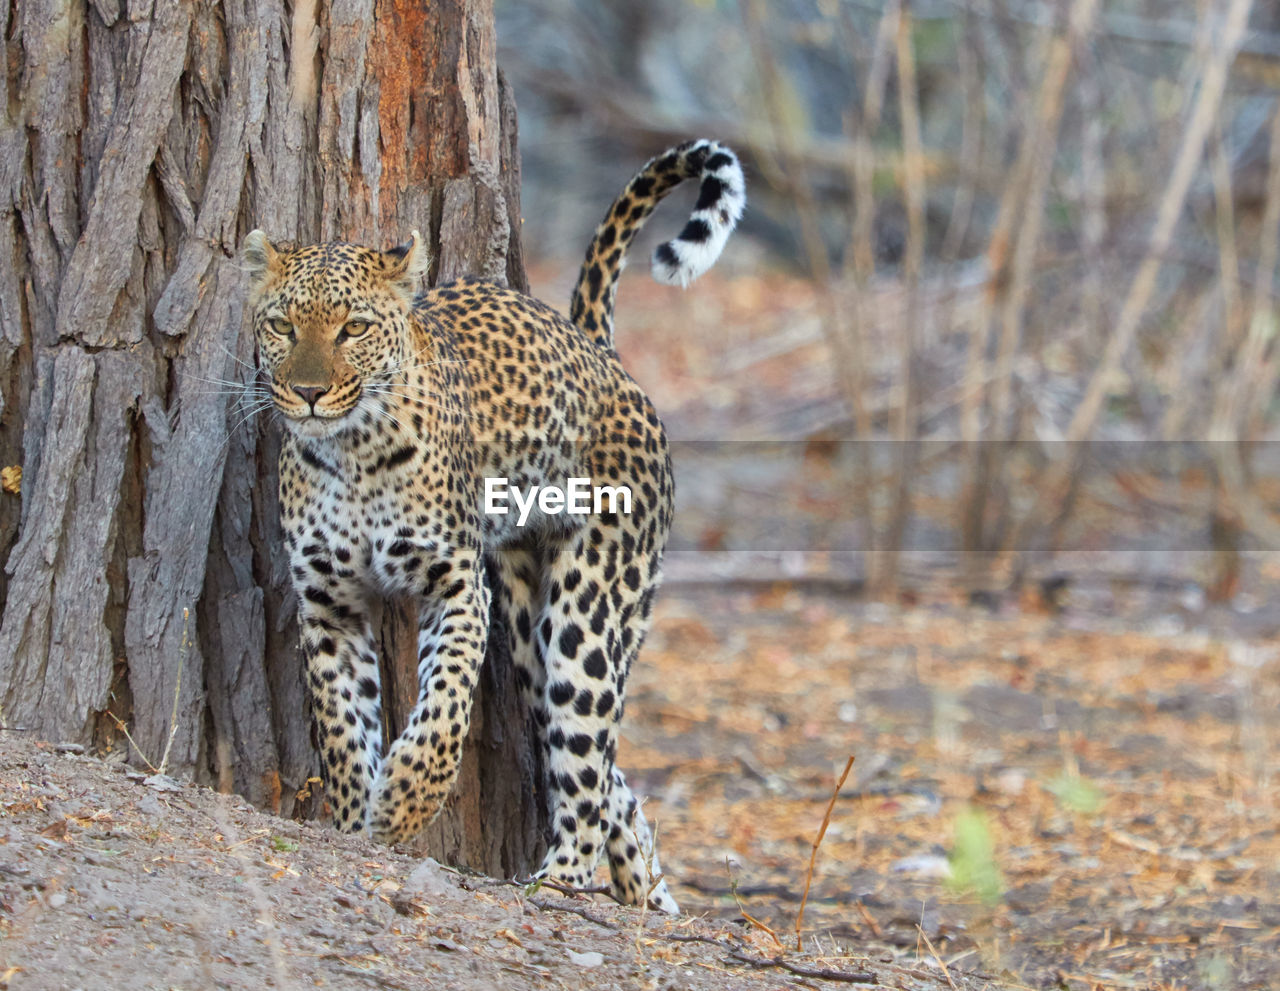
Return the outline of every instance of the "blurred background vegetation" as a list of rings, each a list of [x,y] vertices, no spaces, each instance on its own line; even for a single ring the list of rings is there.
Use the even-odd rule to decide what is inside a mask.
[[[498,0],[501,62],[519,101],[526,247],[537,294],[563,301],[593,225],[638,163],[672,143],[701,135],[733,145],[748,171],[749,213],[719,268],[685,296],[632,274],[619,296],[620,351],[658,403],[676,440],[682,505],[671,570],[686,577],[795,577],[861,584],[882,597],[909,599],[937,579],[988,605],[1030,593],[1051,609],[1070,593],[1107,605],[1124,585],[1156,590],[1181,610],[1223,609],[1241,618],[1268,609],[1280,570],[1280,470],[1276,285],[1280,197],[1280,6],[1237,0],[886,0]],[[651,224],[649,246],[678,226],[684,201]]]

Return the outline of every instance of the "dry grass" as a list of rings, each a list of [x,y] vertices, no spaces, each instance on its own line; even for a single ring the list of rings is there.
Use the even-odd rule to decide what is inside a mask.
[[[664,859],[685,909],[731,916],[741,911],[775,931],[804,903],[808,928],[867,954],[877,945],[915,945],[919,924],[941,962],[1012,969],[1029,985],[1056,969],[1111,985],[1110,973],[1141,983],[1187,979],[1203,955],[1221,953],[1241,987],[1266,987],[1280,953],[1280,918],[1271,909],[1280,886],[1280,839],[1273,822],[1280,795],[1280,744],[1270,726],[1251,717],[1250,697],[1269,712],[1279,703],[1280,653],[1243,651],[1229,638],[1098,627],[1074,629],[1040,615],[993,618],[946,604],[875,619],[848,601],[786,591],[708,595],[668,589],[646,657],[635,671],[622,761],[664,821]],[[991,909],[969,900],[929,867],[945,861],[951,822],[973,806],[985,812],[1006,891]],[[830,819],[808,894],[798,865],[813,848],[812,825],[830,807],[830,754],[848,749],[858,756],[851,792]],[[737,860],[735,894],[724,885],[724,853]],[[691,658],[697,661],[697,693],[686,688]]]
[[[802,936],[802,927],[804,914],[811,886],[818,850],[829,826],[832,814],[841,789],[844,785],[855,759],[855,755],[850,755],[836,784],[819,829],[813,843],[806,875],[804,890],[795,923],[796,941],[796,949],[798,953],[803,949]]]

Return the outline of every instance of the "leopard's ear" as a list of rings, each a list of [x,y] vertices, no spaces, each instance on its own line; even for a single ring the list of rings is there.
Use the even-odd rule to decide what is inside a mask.
[[[257,290],[262,286],[270,275],[279,270],[279,254],[261,229],[255,229],[246,236],[241,254],[245,270],[249,273],[252,290]]]
[[[383,261],[388,279],[407,295],[412,296],[418,289],[430,263],[429,253],[418,230],[414,229],[411,233],[409,241],[383,252]]]

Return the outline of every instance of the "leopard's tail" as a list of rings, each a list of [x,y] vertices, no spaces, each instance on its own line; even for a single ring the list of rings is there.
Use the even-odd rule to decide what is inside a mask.
[[[614,306],[617,284],[629,245],[659,202],[684,179],[700,179],[700,190],[694,210],[680,234],[658,246],[652,257],[652,275],[658,282],[685,287],[711,267],[720,254],[745,205],[745,180],[737,156],[727,147],[713,140],[698,140],[679,145],[650,160],[629,182],[597,229],[587,251],[572,297],[570,311],[573,322],[598,344],[612,348],[614,332]]]

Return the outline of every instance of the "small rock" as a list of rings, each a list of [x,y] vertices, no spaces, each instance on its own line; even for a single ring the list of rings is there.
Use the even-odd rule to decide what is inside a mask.
[[[919,854],[900,859],[892,864],[891,869],[894,873],[906,873],[924,877],[939,878],[949,878],[953,872],[947,857],[933,854]]]
[[[1027,915],[1043,910],[1043,906],[1050,903],[1051,895],[1051,886],[1049,882],[1039,882],[1020,885],[1004,893],[1004,902],[1012,911],[1020,914]]]
[[[180,792],[182,789],[182,784],[168,775],[162,774],[154,774],[145,778],[143,782],[146,786],[161,792]]]
[[[452,893],[455,889],[447,872],[438,862],[431,858],[426,858],[408,877],[405,882],[404,889],[430,895],[444,895]]]
[[[55,744],[54,749],[57,753],[72,754],[81,754],[85,753],[85,748],[82,744],[67,742]]]
[[[602,954],[596,951],[591,951],[584,953],[579,953],[567,948],[566,953],[572,963],[583,968],[592,968],[600,966],[603,962],[603,958]]]
[[[30,869],[20,864],[14,864],[0,863],[0,876],[12,878],[23,878],[30,874]]]
[[[1028,772],[1021,768],[1005,768],[999,772],[994,781],[994,786],[996,790],[1006,795],[1014,796],[1021,795],[1025,790],[1028,779]]]
[[[64,892],[58,891],[51,894],[47,897],[47,903],[50,908],[57,909],[61,908],[67,903],[67,897]]]
[[[426,858],[405,880],[404,884],[392,897],[392,904],[397,912],[407,915],[420,909],[414,903],[430,904],[457,892],[447,873],[433,858]]]
[[[166,805],[160,801],[156,794],[148,794],[135,804],[135,809],[138,813],[150,816],[163,816],[167,810]]]

